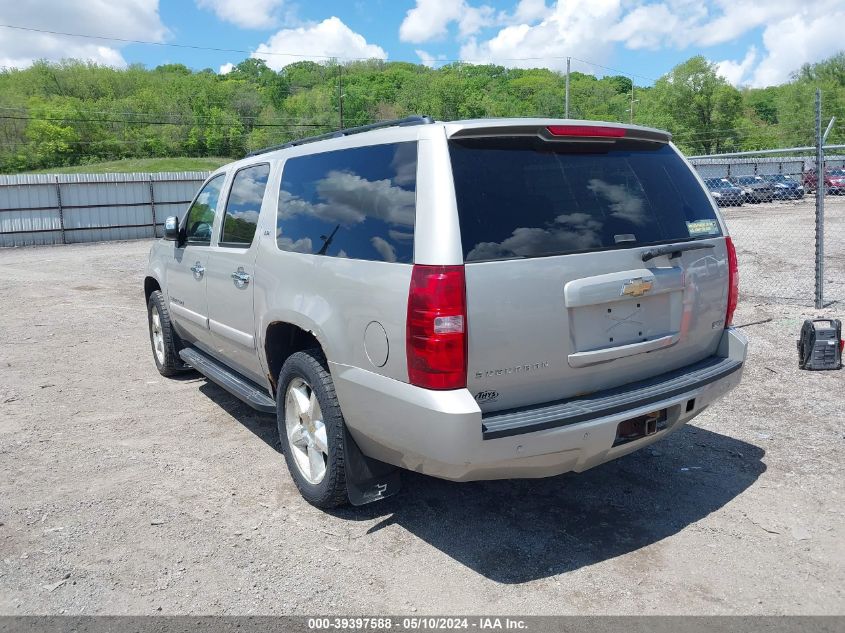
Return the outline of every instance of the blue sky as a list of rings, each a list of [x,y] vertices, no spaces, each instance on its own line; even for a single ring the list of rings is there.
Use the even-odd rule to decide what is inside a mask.
[[[564,68],[566,55],[573,57],[573,68],[585,72],[635,75],[638,84],[648,84],[685,59],[700,53],[719,65],[720,72],[735,85],[765,86],[783,82],[802,64],[826,58],[842,49],[838,26],[845,18],[845,2],[838,0],[668,0],[311,0],[87,0],[75,3],[58,0],[30,0],[0,5],[0,24],[51,31],[155,42],[163,45],[138,44],[0,27],[0,67],[23,67],[40,58],[80,57],[111,65],[181,63],[197,69],[210,67],[221,73],[251,54],[265,59],[276,70],[297,59],[323,60],[326,56],[380,58],[438,65],[450,60],[498,63],[507,66]],[[177,47],[173,44],[215,48],[240,49],[243,53]]]

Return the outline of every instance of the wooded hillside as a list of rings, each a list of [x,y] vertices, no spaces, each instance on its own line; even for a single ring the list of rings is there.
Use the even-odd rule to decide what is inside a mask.
[[[247,151],[303,136],[337,129],[340,124],[339,97],[342,93],[343,125],[349,126],[418,113],[445,119],[515,116],[564,116],[564,75],[544,69],[509,69],[493,65],[452,64],[436,69],[404,62],[295,63],[276,73],[258,59],[247,59],[225,76],[211,70],[195,71],[176,63],[149,69],[137,65],[121,70],[72,61],[55,64],[42,62],[24,70],[0,71],[0,171],[11,172],[133,157],[204,156],[240,157]],[[813,104],[815,87],[823,89],[825,121],[832,115],[845,122],[845,53],[801,69],[788,84],[769,88],[738,90],[728,84],[702,56],[689,59],[651,86],[633,86],[633,121],[670,130],[683,151],[694,154],[812,144],[814,119]],[[630,122],[633,85],[628,77],[571,74],[571,118]],[[838,125],[829,142],[845,142]]]

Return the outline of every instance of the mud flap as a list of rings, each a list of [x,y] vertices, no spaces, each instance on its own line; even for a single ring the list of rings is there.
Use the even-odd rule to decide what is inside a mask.
[[[365,456],[347,430],[345,430],[345,465],[347,492],[350,503],[359,506],[381,500],[394,495],[401,489],[401,480],[399,468]]]

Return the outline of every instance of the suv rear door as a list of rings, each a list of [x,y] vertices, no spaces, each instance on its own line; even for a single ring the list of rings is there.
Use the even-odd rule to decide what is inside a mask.
[[[208,256],[208,287],[209,321],[215,356],[256,381],[263,380],[256,347],[253,297],[256,249],[259,238],[256,230],[270,172],[268,162],[243,167],[234,173],[221,221],[219,241]]]
[[[666,139],[554,137],[545,128],[534,135],[451,138],[449,145],[465,262],[468,321],[468,387],[486,412],[549,402],[613,387],[664,373],[698,361],[714,353],[724,327],[729,278],[727,252],[714,205],[700,181]],[[703,248],[650,258],[642,256],[652,248],[676,244]]]

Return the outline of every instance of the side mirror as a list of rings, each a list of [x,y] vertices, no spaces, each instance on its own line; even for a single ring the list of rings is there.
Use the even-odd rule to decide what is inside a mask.
[[[174,216],[170,216],[165,219],[164,226],[164,240],[174,241],[178,240],[179,232],[179,225],[178,218]]]

